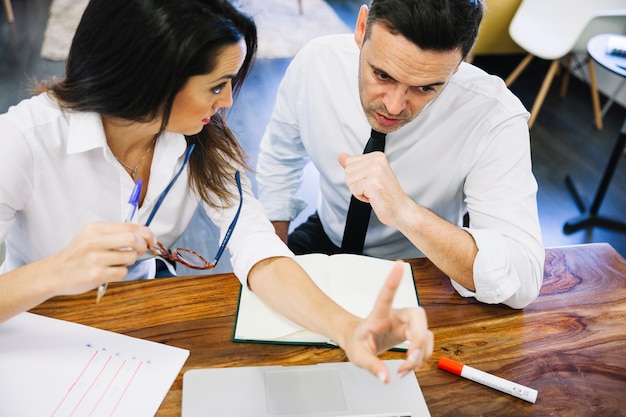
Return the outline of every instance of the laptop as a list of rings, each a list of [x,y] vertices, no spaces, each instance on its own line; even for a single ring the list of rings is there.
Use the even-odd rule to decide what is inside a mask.
[[[417,380],[413,371],[401,379],[396,372],[403,360],[385,360],[385,364],[391,372],[391,381],[385,385],[367,371],[349,362],[296,366],[269,366],[191,369],[183,375],[182,417],[218,416],[223,417],[334,417],[338,416],[361,417],[431,417]]]

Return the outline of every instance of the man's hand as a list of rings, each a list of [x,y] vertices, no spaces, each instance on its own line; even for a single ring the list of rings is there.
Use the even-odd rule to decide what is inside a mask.
[[[402,213],[406,210],[404,206],[414,206],[415,204],[404,192],[391,168],[385,155],[381,152],[373,152],[366,154],[353,156],[343,153],[339,155],[339,161],[345,172],[345,181],[351,192],[357,199],[371,204],[373,210],[379,220],[384,224],[388,226],[399,228],[398,221],[402,222],[404,217]]]
[[[407,359],[401,366],[398,371],[401,376],[422,366],[433,353],[434,339],[432,332],[428,330],[426,315],[422,307],[410,308],[392,309],[392,303],[402,276],[402,266],[399,262],[392,270],[378,296],[372,311],[367,318],[358,322],[352,335],[343,348],[351,361],[373,373],[384,383],[389,382],[389,372],[379,357],[378,354],[404,341],[410,341]]]
[[[372,209],[379,221],[385,225],[396,229],[436,266],[458,284],[472,291],[476,289],[473,270],[478,248],[472,234],[447,220],[415,201],[405,193],[391,168],[385,155],[380,151],[366,154],[353,156],[343,153],[339,155],[339,161],[345,171],[345,181],[353,195],[360,200],[371,204]]]

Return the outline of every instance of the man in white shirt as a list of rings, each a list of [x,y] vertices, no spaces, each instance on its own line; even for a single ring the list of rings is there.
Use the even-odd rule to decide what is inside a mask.
[[[527,111],[501,80],[463,62],[475,40],[484,9],[480,0],[373,0],[370,7],[361,6],[354,36],[340,35],[317,39],[305,46],[291,63],[280,86],[272,118],[263,139],[257,169],[260,198],[279,235],[295,253],[317,252],[340,253],[351,195],[372,205],[363,254],[389,259],[426,256],[448,276],[459,293],[486,303],[503,303],[514,308],[523,308],[536,298],[542,285],[544,256],[536,204],[537,184],[531,168]],[[297,194],[304,167],[311,160],[321,174],[317,212],[287,238],[288,225],[304,207]],[[387,135],[384,152],[362,153],[372,128]],[[471,223],[462,228],[462,217],[467,211]]]

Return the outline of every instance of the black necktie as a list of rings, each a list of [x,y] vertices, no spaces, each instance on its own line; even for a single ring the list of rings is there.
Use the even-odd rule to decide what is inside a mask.
[[[371,204],[360,201],[352,195],[348,211],[341,248],[342,252],[347,253],[362,254],[371,211]],[[363,154],[375,151],[384,151],[385,143],[385,134],[379,132],[372,129],[370,138],[365,147]]]

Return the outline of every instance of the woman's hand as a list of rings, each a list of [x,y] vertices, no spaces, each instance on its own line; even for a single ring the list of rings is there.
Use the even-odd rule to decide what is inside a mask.
[[[428,329],[425,312],[421,307],[393,309],[392,304],[396,292],[402,278],[403,267],[400,262],[393,267],[368,317],[364,319],[351,314],[334,302],[318,288],[302,268],[292,259],[278,257],[265,259],[254,266],[248,277],[248,284],[258,297],[279,313],[310,330],[327,336],[337,342],[355,364],[373,373],[384,383],[389,382],[389,372],[377,355],[404,341],[409,341],[408,357],[398,370],[400,374],[404,374],[423,365],[426,360],[432,355],[434,342],[432,333]]]
[[[120,280],[128,273],[127,266],[132,265],[138,257],[146,253],[148,243],[154,243],[155,239],[151,231],[145,226],[126,223],[92,223],[86,225],[65,248],[56,254],[0,275],[0,322],[5,320],[21,312],[26,311],[54,296],[61,295],[79,294],[93,289],[106,282]]]
[[[128,272],[127,267],[135,263],[138,257],[145,254],[149,244],[154,243],[155,239],[153,234],[146,226],[126,223],[90,223],[83,227],[68,246],[52,257],[46,259],[50,266],[50,272],[55,274],[56,294],[78,294],[92,289],[106,282],[121,280]]]
[[[399,262],[392,270],[377,298],[375,305],[368,317],[357,322],[351,335],[342,346],[351,361],[373,373],[384,383],[389,382],[389,372],[379,357],[377,355],[404,341],[410,341],[407,358],[398,371],[402,376],[413,370],[420,368],[433,353],[434,343],[433,333],[428,330],[426,315],[422,307],[393,309],[392,304],[394,297],[402,276],[402,266]]]

